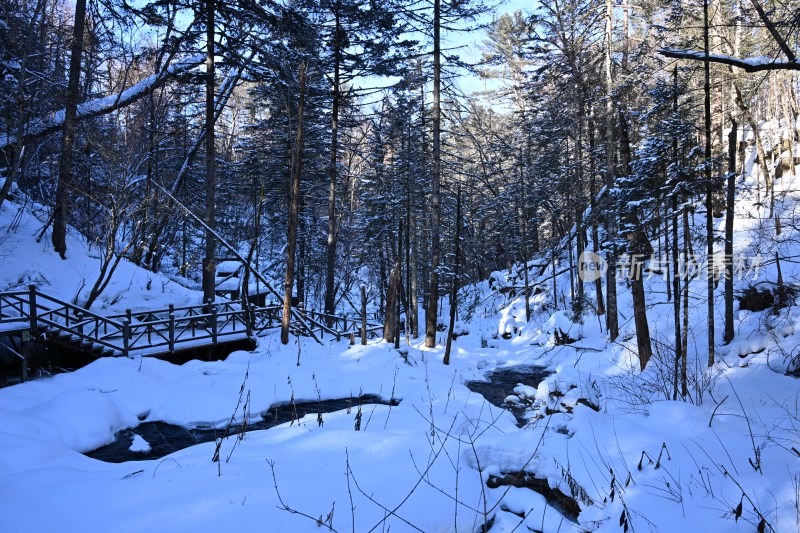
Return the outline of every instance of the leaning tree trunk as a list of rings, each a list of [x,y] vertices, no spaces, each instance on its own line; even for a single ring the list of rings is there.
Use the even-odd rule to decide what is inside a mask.
[[[631,218],[635,228],[632,235],[631,286],[633,305],[634,320],[637,339],[637,346],[640,365],[640,370],[644,370],[652,355],[652,348],[646,311],[646,298],[644,286],[643,258],[648,256],[652,251],[645,232],[641,228],[641,224],[636,216]]]
[[[53,221],[52,243],[56,252],[64,259],[66,258],[66,233],[67,217],[69,210],[69,196],[72,191],[72,162],[75,122],[79,97],[79,85],[86,13],[86,0],[75,0],[75,14],[66,101],[62,142],[59,160],[59,174]]]

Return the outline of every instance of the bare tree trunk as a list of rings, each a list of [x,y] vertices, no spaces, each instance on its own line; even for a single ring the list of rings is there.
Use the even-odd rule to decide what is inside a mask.
[[[646,296],[644,286],[644,277],[643,273],[644,259],[652,251],[646,235],[641,229],[641,224],[635,216],[631,221],[636,225],[632,236],[631,285],[635,328],[637,339],[637,348],[640,365],[640,370],[644,370],[652,355],[652,348],[646,312]]]
[[[653,250],[642,225],[634,210],[627,218],[629,225],[633,230],[629,237],[631,257],[630,262],[631,266],[630,278],[633,304],[634,320],[637,342],[637,348],[640,365],[640,370],[644,370],[652,355],[652,347],[646,311],[646,295],[644,285],[644,275],[643,268],[645,259],[653,254]],[[622,171],[627,178],[631,173],[631,148],[627,120],[621,108],[619,114],[619,134]]]
[[[264,189],[263,185],[259,187],[259,193],[254,203],[253,232],[253,237],[251,241],[245,263],[243,266],[243,273],[241,285],[241,299],[244,306],[250,307],[250,286],[251,272],[254,256],[258,247],[260,236],[260,227],[262,212],[262,208],[264,201]],[[256,288],[256,294],[258,297],[258,278],[256,278],[257,282]],[[253,187],[257,185],[254,182]]]
[[[301,228],[298,228],[298,233],[300,236],[298,244],[297,257],[295,262],[296,266],[296,282],[295,282],[297,302],[298,307],[305,307],[305,293],[306,289],[305,270],[305,266],[306,250],[304,234]],[[298,221],[298,225],[300,225],[300,221]]]
[[[401,217],[399,224],[397,238],[397,278],[395,309],[395,327],[394,344],[395,348],[399,350],[400,346],[400,338],[403,291],[403,223]]]
[[[336,214],[336,183],[337,179],[339,110],[341,97],[340,86],[340,71],[342,56],[341,45],[343,31],[341,27],[338,1],[334,8],[335,25],[333,39],[334,65],[331,135],[328,204],[327,241],[326,272],[325,313],[331,315],[335,314],[335,272],[337,237]]]
[[[723,340],[727,345],[734,337],[734,317],[733,240],[736,172],[737,122],[732,118],[731,130],[728,137],[728,167],[726,201],[725,240],[725,320]]]
[[[143,232],[147,231],[157,215],[159,204],[159,197],[151,185],[158,175],[157,169],[159,149],[157,149],[156,132],[158,127],[156,123],[155,99],[153,93],[147,96],[146,105],[148,116],[148,141],[146,175],[147,176],[144,200],[135,216],[139,219],[139,227]],[[140,245],[135,246],[132,255],[132,261],[139,266],[147,267],[155,255],[155,242],[151,240],[151,247]],[[133,237],[135,241],[143,241],[145,234]]]
[[[527,225],[527,197],[524,176],[524,172],[522,168],[522,158],[520,155],[519,162],[519,183],[521,195],[521,203],[519,212],[521,228],[523,276],[524,280],[524,294],[526,323],[530,321],[531,316],[530,299],[529,274],[528,264],[529,258],[528,250]],[[459,183],[459,195],[461,185]]]
[[[672,301],[672,287],[670,282],[672,278],[671,271],[671,253],[669,236],[670,222],[669,217],[665,210],[664,216],[662,217],[660,208],[657,208],[659,212],[659,226],[662,219],[664,224],[663,227],[664,235],[662,252],[662,244],[659,238],[659,256],[665,266],[665,277],[667,289],[667,302]],[[663,200],[659,198],[659,206]]]
[[[281,327],[281,341],[285,346],[289,341],[289,329],[291,317],[292,295],[294,280],[295,257],[296,253],[301,168],[303,137],[303,124],[306,86],[306,66],[303,62],[300,66],[299,77],[299,94],[295,142],[293,153],[289,205],[286,272],[284,287],[283,313]]]
[[[673,395],[672,399],[676,401],[678,394],[678,382],[680,362],[683,358],[681,325],[680,321],[681,315],[681,285],[679,261],[678,215],[678,202],[677,195],[673,194],[672,203],[672,275],[673,291],[674,297],[673,304],[675,355],[675,360],[673,382]]]
[[[414,339],[419,338],[419,305],[418,296],[419,292],[418,283],[417,241],[417,237],[416,232],[413,232],[413,242],[412,253],[408,256],[411,263],[410,293],[409,295],[411,311],[411,334]],[[416,224],[416,219],[413,220]]]
[[[556,271],[557,267],[557,261],[555,249],[552,253],[551,261],[552,271],[552,287],[553,307],[554,311],[558,309],[557,284],[557,275]]]
[[[674,299],[673,304],[675,355],[673,382],[673,400],[677,400],[679,379],[679,368],[684,355],[680,320],[681,316],[681,285],[679,259],[678,198],[675,184],[673,182],[672,203],[672,261],[673,289]],[[676,64],[673,70],[673,112],[676,118],[679,112],[678,101],[678,68]],[[678,165],[678,136],[673,136],[672,148],[673,164]]]
[[[24,130],[25,104],[26,98],[22,92],[17,97],[18,105],[17,138],[20,139],[16,144],[12,155],[11,169],[7,174],[6,179],[0,192],[0,207],[2,207],[4,200],[10,195],[11,187],[16,180],[21,169],[24,152],[25,141],[23,140]],[[19,80],[20,87],[25,87],[26,55],[23,59]]]
[[[571,229],[567,229],[567,246],[568,274],[570,285],[570,301],[574,302],[576,299],[575,278],[575,274],[577,270],[575,267],[574,252],[572,244],[572,236]],[[572,224],[568,213],[567,225],[571,228]],[[570,205],[573,201],[567,196],[566,201],[567,205]],[[578,239],[578,234],[574,236]]]
[[[72,191],[72,172],[74,137],[75,123],[79,94],[79,87],[86,12],[86,0],[75,0],[75,15],[72,40],[69,73],[61,150],[59,158],[59,173],[54,212],[52,242],[55,251],[60,255],[62,259],[66,259],[66,234],[67,218],[70,207],[70,195]]]
[[[379,272],[379,285],[378,289],[379,295],[379,312],[383,312],[385,303],[387,282],[387,275],[386,271],[388,259],[385,256],[383,245],[378,248]]]
[[[792,89],[791,76],[787,82],[787,90],[782,91],[783,95],[781,99],[783,108],[784,119],[786,123],[787,139],[787,147],[789,158],[789,170],[793,176],[795,175],[794,158],[794,145],[796,137],[795,124],[791,111],[791,99],[794,94]]]
[[[417,222],[413,213],[411,194],[411,172],[409,167],[406,176],[406,221],[405,244],[406,270],[406,284],[405,297],[407,305],[406,337],[408,345],[412,337],[416,339],[418,336],[418,312],[416,270],[416,231],[412,231],[412,226]],[[407,147],[409,158],[412,145],[411,132],[411,128],[409,128],[409,137],[407,141]],[[412,233],[414,241],[412,244]]]
[[[709,0],[704,0],[704,98],[705,120],[705,157],[704,172],[706,191],[705,205],[706,209],[707,272],[707,317],[708,367],[712,366],[715,360],[714,309],[714,287],[715,283],[714,260],[713,196],[712,171],[711,165],[712,151],[712,141],[711,137],[712,131],[711,98],[709,47]]]
[[[134,241],[132,240],[119,252],[116,251],[116,238],[117,232],[122,222],[112,197],[110,208],[106,209],[108,217],[106,221],[107,230],[106,234],[105,251],[104,255],[100,259],[101,262],[99,272],[86,300],[83,304],[84,308],[89,309],[106,288],[112,278],[114,273],[122,258]]]
[[[443,361],[445,365],[449,365],[456,316],[456,312],[458,304],[457,299],[459,280],[460,254],[460,233],[462,221],[461,218],[462,205],[461,200],[461,184],[459,183],[457,191],[456,216],[454,264],[453,267],[453,277],[450,302],[449,333],[447,338]],[[524,269],[527,273],[527,264]]]
[[[398,301],[400,297],[401,275],[401,265],[397,261],[390,274],[386,299],[384,327],[384,340],[389,343],[394,342],[397,335],[399,337],[398,324],[399,320],[398,313]]]
[[[755,141],[759,166],[765,181],[765,193],[768,197],[773,189],[772,176],[766,158],[766,151],[763,144],[758,126],[756,121],[748,106],[745,104],[743,94],[738,84],[734,79],[734,89],[736,93],[735,101],[744,118],[752,130]],[[773,206],[770,204],[770,212],[769,216],[772,217]]]
[[[688,395],[687,372],[688,344],[689,312],[688,308],[689,300],[689,285],[690,281],[688,271],[688,267],[690,259],[690,232],[688,212],[684,206],[682,214],[683,230],[683,250],[684,272],[682,312],[683,316],[682,324],[683,326],[681,342],[681,390],[682,398],[685,399]]]
[[[591,229],[594,252],[597,256],[600,250],[599,227],[598,221],[599,215],[598,211],[597,198],[596,167],[594,158],[595,146],[595,128],[593,116],[593,110],[589,110],[588,127],[590,156],[589,160],[590,168],[590,193],[591,223],[592,227]],[[605,314],[604,298],[602,288],[602,280],[600,275],[595,275],[595,295],[597,303],[597,316]],[[596,272],[599,272],[600,265],[596,262],[594,266]]]
[[[607,283],[606,292],[606,325],[610,340],[614,341],[618,337],[619,332],[617,302],[616,257],[616,212],[612,205],[613,199],[611,192],[614,186],[614,127],[613,82],[612,45],[613,29],[613,0],[606,0],[606,34],[605,59],[606,91],[606,188],[606,221],[608,238],[612,241],[606,255],[608,268],[606,274]]]
[[[202,278],[203,296],[204,302],[209,304],[215,300],[216,262],[216,241],[213,235],[213,231],[216,226],[215,220],[216,208],[216,161],[215,138],[215,24],[215,0],[206,0],[206,44],[207,48],[206,67],[205,136],[206,175],[205,180],[205,220],[207,227],[205,235],[205,256],[203,261]]]
[[[578,130],[576,141],[576,152],[577,174],[579,186],[576,200],[575,217],[575,223],[577,239],[576,241],[577,273],[577,294],[582,306],[585,292],[583,278],[581,274],[581,264],[583,260],[584,244],[584,239],[583,212],[585,208],[583,201],[582,193],[584,185],[583,164],[583,132],[584,106],[581,102],[579,113]]]
[[[434,0],[433,57],[434,66],[433,91],[433,165],[431,199],[431,225],[433,229],[431,247],[430,282],[428,290],[428,306],[426,310],[426,331],[425,346],[431,348],[435,347],[438,312],[438,299],[439,277],[438,269],[440,260],[440,242],[438,230],[441,224],[440,187],[441,177],[441,110],[440,103],[441,81],[441,52],[440,48],[441,14],[440,0]]]
[[[367,303],[366,288],[363,284],[360,288],[361,298],[361,344],[365,346],[367,345]]]
[[[31,41],[34,36],[33,27],[39,19],[46,4],[46,0],[38,0],[26,31],[22,48],[22,57],[20,61],[20,67],[17,72],[17,78],[16,82],[19,89],[16,95],[17,111],[16,138],[17,140],[13,148],[12,158],[10,171],[7,172],[6,179],[0,192],[0,208],[9,195],[13,184],[17,179],[22,167],[26,144],[25,133],[25,126],[27,119],[26,105],[29,97],[27,90],[28,80],[29,57],[33,51]]]

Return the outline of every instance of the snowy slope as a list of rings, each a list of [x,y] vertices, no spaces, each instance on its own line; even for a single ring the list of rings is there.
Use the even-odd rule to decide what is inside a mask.
[[[57,298],[82,305],[85,301],[100,272],[100,250],[95,246],[91,246],[73,228],[69,228],[67,238],[67,260],[61,260],[53,250],[49,231],[37,242],[48,216],[44,208],[29,201],[21,194],[17,194],[14,201],[6,201],[0,209],[0,290],[26,290],[30,284],[35,284],[39,290]],[[128,308],[133,310],[166,308],[170,302],[177,306],[202,304],[202,292],[188,289],[162,274],[150,272],[122,259],[105,291],[92,306],[92,310],[104,314],[122,313]]]

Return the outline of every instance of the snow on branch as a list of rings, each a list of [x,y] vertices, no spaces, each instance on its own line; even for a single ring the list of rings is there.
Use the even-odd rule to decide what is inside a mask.
[[[779,61],[774,59],[762,57],[760,58],[737,58],[732,56],[719,54],[712,54],[707,57],[710,62],[724,64],[743,69],[747,72],[754,72],[774,70],[800,70],[800,62],[795,60],[791,61]],[[704,61],[706,58],[704,52],[699,51],[668,48],[662,48],[658,51],[663,56],[676,59],[682,59],[698,61]]]
[[[151,75],[119,93],[91,100],[78,105],[77,109],[76,120],[91,118],[106,114],[131,104],[154,91],[169,79],[192,69],[205,61],[205,55],[199,54],[175,63],[158,73]],[[49,117],[32,119],[25,127],[25,139],[36,138],[53,132],[64,126],[65,109],[54,112]],[[17,143],[17,138],[12,135],[0,135],[0,150]]]

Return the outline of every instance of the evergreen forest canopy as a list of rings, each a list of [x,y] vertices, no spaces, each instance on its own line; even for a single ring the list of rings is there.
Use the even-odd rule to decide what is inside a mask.
[[[789,124],[788,155],[793,161],[798,119],[797,62],[800,10],[796,3],[773,0],[626,2],[590,0],[542,1],[524,12],[498,14],[482,29],[489,7],[477,1],[393,0],[380,2],[348,0],[153,2],[6,0],[0,4],[0,162],[4,176],[0,205],[17,186],[46,210],[54,251],[68,260],[65,236],[70,225],[100,249],[109,276],[122,256],[150,270],[176,273],[203,287],[206,299],[214,299],[216,262],[230,254],[217,236],[286,289],[285,306],[303,304],[332,313],[353,307],[352,297],[364,283],[377,307],[402,299],[411,333],[435,343],[439,296],[450,294],[453,286],[487,279],[492,272],[523,263],[516,289],[530,295],[528,276],[540,275],[549,264],[571,271],[570,293],[573,310],[603,315],[611,340],[617,335],[616,260],[624,255],[650,256],[655,241],[679,256],[678,227],[686,227],[689,212],[705,209],[705,246],[731,241],[734,176],[742,173],[741,141],[756,143],[764,202],[773,208],[772,182],[783,169],[758,133],[763,122]],[[485,38],[481,58],[463,58],[444,37],[460,30]],[[583,282],[577,258],[591,250],[608,263],[607,280]],[[496,80],[492,91],[463,95],[455,81],[466,73]],[[646,321],[637,321],[637,340],[642,368],[651,351]],[[633,278],[630,284],[635,309],[644,309],[644,287]],[[732,335],[732,287],[726,298],[725,339]],[[709,278],[709,337],[713,340],[714,279]],[[676,276],[673,287],[677,318],[683,281]],[[686,353],[685,332],[676,331],[676,347]],[[747,127],[752,138],[736,140],[737,125]],[[725,234],[714,229],[716,217],[727,217]],[[426,309],[427,324],[420,324],[419,307]]]

